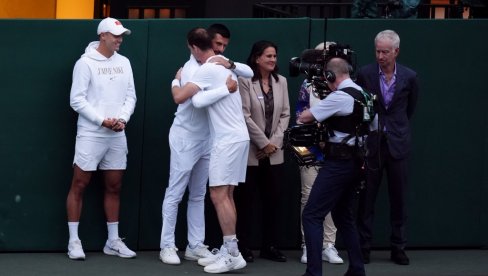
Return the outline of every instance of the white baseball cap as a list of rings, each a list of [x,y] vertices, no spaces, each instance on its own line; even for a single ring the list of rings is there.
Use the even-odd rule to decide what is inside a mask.
[[[113,18],[107,17],[100,22],[98,26],[97,33],[99,35],[102,33],[106,32],[110,32],[114,35],[119,35],[123,34],[130,35],[131,31],[130,30],[123,27],[122,23],[118,20]]]

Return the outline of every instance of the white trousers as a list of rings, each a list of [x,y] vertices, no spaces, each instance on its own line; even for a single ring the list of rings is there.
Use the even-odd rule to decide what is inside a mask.
[[[301,187],[301,210],[300,214],[302,214],[304,208],[307,202],[314,182],[317,176],[320,167],[300,167]],[[336,228],[331,216],[330,211],[325,218],[323,223],[324,231],[323,248],[327,248],[327,243],[335,244],[337,228]],[[301,222],[302,244],[303,245],[305,244],[303,227]]]
[[[175,247],[175,230],[178,211],[178,206],[184,196],[187,186],[189,191],[187,211],[188,243],[193,246],[199,243],[204,243],[205,233],[204,203],[208,178],[210,150],[210,144],[209,140],[203,141],[186,140],[185,138],[170,133],[169,138],[170,154],[170,173],[168,187],[166,188],[165,195],[162,206],[162,226],[160,246],[162,249],[166,247]]]

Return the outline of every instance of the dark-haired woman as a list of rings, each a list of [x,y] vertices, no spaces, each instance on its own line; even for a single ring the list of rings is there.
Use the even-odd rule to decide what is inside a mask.
[[[277,59],[278,47],[271,41],[257,41],[252,48],[247,63],[255,73],[251,79],[239,78],[239,89],[242,97],[243,111],[251,140],[246,177],[246,183],[237,187],[236,194],[238,221],[238,227],[237,231],[240,238],[241,252],[247,261],[253,261],[252,251],[248,250],[250,239],[254,225],[261,225],[262,240],[261,244],[260,257],[276,261],[285,262],[286,258],[277,248],[277,237],[281,228],[276,219],[281,216],[278,202],[284,183],[281,178],[284,173],[283,165],[284,161],[284,154],[282,149],[283,141],[283,134],[289,125],[290,113],[287,79],[278,74]],[[260,224],[253,219],[259,217],[263,218]],[[261,208],[258,213],[253,212],[257,205]]]

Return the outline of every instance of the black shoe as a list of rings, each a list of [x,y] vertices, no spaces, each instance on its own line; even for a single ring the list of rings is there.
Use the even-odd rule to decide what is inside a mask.
[[[409,265],[409,259],[406,254],[404,250],[400,249],[392,249],[390,259],[395,263],[401,265]]]
[[[361,250],[363,262],[365,264],[369,264],[370,262],[370,249],[364,248],[362,249]]]
[[[286,256],[285,256],[277,249],[273,246],[270,246],[263,249],[261,249],[260,256],[262,258],[268,259],[273,261],[282,262],[286,262],[287,260]]]
[[[359,273],[361,274],[354,273],[349,270],[343,275],[346,276],[365,276],[365,273]]]
[[[248,248],[241,248],[240,251],[241,254],[247,263],[253,262],[254,260],[254,256],[252,251]]]

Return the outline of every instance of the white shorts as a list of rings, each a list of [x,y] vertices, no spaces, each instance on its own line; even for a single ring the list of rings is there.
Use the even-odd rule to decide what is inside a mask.
[[[73,164],[75,164],[84,171],[96,171],[97,169],[104,170],[125,170],[127,165],[127,153],[128,155],[127,141],[125,136],[115,137],[100,137],[76,136],[75,153]]]
[[[237,186],[239,182],[245,182],[246,170],[249,151],[249,141],[244,141],[230,144],[217,144],[213,146],[210,157],[209,172],[209,186],[213,187],[214,186],[233,185]]]

